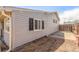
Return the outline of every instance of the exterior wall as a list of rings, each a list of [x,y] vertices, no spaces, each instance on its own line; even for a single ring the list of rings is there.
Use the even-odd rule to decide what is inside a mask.
[[[48,35],[54,32],[58,31],[58,24],[54,23],[53,22],[53,17],[55,17],[51,15],[53,14],[40,12],[30,11],[25,11],[13,10],[12,17],[13,18],[12,21],[13,22],[12,25],[12,38],[13,42],[12,45],[13,43],[13,48],[17,47],[21,45],[34,40],[44,36],[47,35]],[[45,28],[44,30],[33,31],[29,31],[29,17],[33,18],[37,18],[35,19],[39,20],[37,19],[44,20],[45,26],[44,24]]]

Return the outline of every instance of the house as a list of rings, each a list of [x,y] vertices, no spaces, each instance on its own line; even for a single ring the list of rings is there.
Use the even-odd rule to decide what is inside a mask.
[[[4,6],[0,8],[0,22],[2,25],[2,32],[1,34],[3,38],[2,40],[6,43],[7,46],[9,46],[9,50],[7,51],[9,51],[21,45],[34,40],[44,36],[48,36],[48,35],[57,31],[58,31],[59,24],[59,20],[58,13],[56,12],[50,12],[38,10],[27,9],[14,7],[6,6]]]

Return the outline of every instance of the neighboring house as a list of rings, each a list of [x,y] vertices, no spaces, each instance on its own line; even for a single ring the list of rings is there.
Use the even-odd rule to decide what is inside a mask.
[[[9,51],[21,45],[29,42],[44,36],[48,36],[48,35],[57,31],[58,31],[59,23],[59,18],[57,12],[50,12],[37,10],[25,9],[24,8],[10,7],[7,6],[5,7],[6,6],[2,7],[1,8],[0,20],[2,20],[4,25],[3,28],[4,26],[3,31],[4,29],[3,33],[4,39],[3,39],[5,43],[9,46]]]

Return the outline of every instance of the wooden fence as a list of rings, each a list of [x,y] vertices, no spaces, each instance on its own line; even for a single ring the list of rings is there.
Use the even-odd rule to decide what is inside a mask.
[[[59,30],[62,31],[71,31],[72,33],[74,25],[72,24],[65,24],[63,25],[59,25]]]
[[[79,35],[79,24],[75,24],[74,27],[74,33],[78,35]]]
[[[78,35],[79,35],[79,24],[62,24],[64,25],[59,25],[59,31],[69,31],[74,33]]]

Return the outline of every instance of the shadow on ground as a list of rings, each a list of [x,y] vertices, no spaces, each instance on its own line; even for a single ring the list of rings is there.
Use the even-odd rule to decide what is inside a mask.
[[[2,41],[0,36],[0,51],[3,52],[8,50],[9,48],[5,43],[3,40]]]

